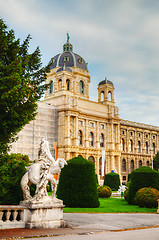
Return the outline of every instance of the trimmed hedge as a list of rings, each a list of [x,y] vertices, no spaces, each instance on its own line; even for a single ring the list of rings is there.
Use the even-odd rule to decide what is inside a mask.
[[[97,188],[98,196],[101,198],[110,198],[112,193],[112,191],[110,187],[108,186],[98,186]]]
[[[8,205],[9,204],[14,205],[19,204],[22,199],[23,201],[23,195],[20,183],[22,177],[25,173],[26,172],[26,168],[25,167],[29,165],[29,160],[28,156],[19,154],[6,154],[4,155],[0,155],[0,204],[4,205]]]
[[[146,187],[152,187],[158,190],[159,190],[159,174],[158,172],[154,170],[149,167],[141,167],[131,172],[131,179],[129,187],[128,202],[130,204],[135,204],[135,200],[134,200],[136,192],[140,189]]]
[[[96,179],[96,184],[99,185],[98,179],[98,175],[96,174],[95,173]]]
[[[155,209],[158,205],[158,204],[157,200],[159,199],[159,191],[153,188],[147,187],[146,188],[142,188],[139,190],[138,191],[135,196],[135,202],[141,207],[145,207],[150,208],[154,207]]]
[[[131,179],[131,173],[129,173],[128,176],[128,183]]]
[[[76,157],[66,162],[69,163],[62,170],[60,176],[57,192],[57,196],[58,198],[63,200],[64,205],[68,207],[83,207],[92,208],[99,207],[99,203],[97,191],[97,187],[95,171],[94,163],[85,159],[81,157]]]
[[[116,190],[116,191],[118,190],[120,185],[120,181],[119,174],[111,172],[112,173],[105,174],[104,182],[104,186],[105,185],[109,186],[112,190]]]
[[[124,198],[127,202],[128,198],[129,188],[127,188],[124,192]]]

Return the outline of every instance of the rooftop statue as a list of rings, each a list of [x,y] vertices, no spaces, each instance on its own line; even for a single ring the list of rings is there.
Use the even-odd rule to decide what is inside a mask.
[[[70,37],[68,31],[67,34],[67,42],[69,42]]]
[[[54,158],[53,158],[49,149],[49,144],[47,140],[48,139],[43,138],[41,141],[38,154],[38,158],[35,163],[28,167],[26,172],[23,176],[21,180],[21,185],[23,193],[24,201],[25,202],[29,202],[33,203],[37,202],[41,200],[44,201],[44,198],[47,202],[50,198],[48,198],[47,190],[46,188],[49,181],[51,182],[53,192],[51,197],[52,202],[57,200],[55,197],[56,192],[57,188],[57,181],[54,177],[54,175],[60,173],[62,168],[66,165],[67,165],[67,163],[64,159],[58,158],[56,162]],[[34,196],[32,197],[30,194],[30,190],[29,186],[34,183],[36,186],[36,191]]]

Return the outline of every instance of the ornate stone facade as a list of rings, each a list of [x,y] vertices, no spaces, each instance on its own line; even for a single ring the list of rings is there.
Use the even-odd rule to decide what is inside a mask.
[[[41,102],[49,108],[53,107],[56,109],[58,117],[56,130],[58,145],[58,156],[67,160],[73,157],[80,155],[87,159],[92,160],[95,164],[96,172],[101,180],[101,166],[102,150],[105,150],[105,174],[113,170],[120,174],[122,181],[127,181],[128,172],[129,173],[140,166],[151,164],[151,158],[158,151],[159,127],[127,121],[120,119],[118,107],[115,105],[114,90],[114,86],[112,82],[106,79],[102,81],[98,84],[98,102],[96,102],[89,100],[89,88],[90,78],[87,64],[82,57],[73,52],[73,47],[68,38],[66,43],[64,44],[62,53],[57,55],[51,59],[51,70],[47,78],[47,83],[50,83],[50,88],[45,94],[45,99]],[[45,123],[47,125],[47,119]]]

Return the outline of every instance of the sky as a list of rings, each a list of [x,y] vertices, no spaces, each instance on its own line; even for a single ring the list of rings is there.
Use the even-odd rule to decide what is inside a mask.
[[[152,125],[159,126],[159,0],[76,0],[0,0],[0,16],[5,22],[9,29],[14,29],[16,38],[20,38],[21,42],[26,38],[28,34],[31,34],[30,51],[33,52],[39,45],[42,56],[42,62],[44,66],[57,54],[61,53],[63,49],[63,45],[66,41],[66,33],[69,32],[70,36],[70,41],[73,45],[73,51],[81,56],[88,64],[89,73],[91,77],[90,90],[90,100],[97,101],[98,95],[97,89],[99,82],[106,78],[114,83],[115,91],[115,100],[116,104],[119,108],[119,112],[122,119],[144,123]]]

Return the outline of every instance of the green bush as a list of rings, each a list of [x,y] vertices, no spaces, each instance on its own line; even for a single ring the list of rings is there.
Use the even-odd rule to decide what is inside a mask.
[[[127,202],[128,201],[128,197],[129,189],[128,187],[124,192],[124,198]]]
[[[110,187],[108,186],[98,186],[97,188],[98,196],[101,198],[110,198],[110,197],[112,193],[112,191]]]
[[[68,207],[86,207],[90,208],[95,207],[99,207],[99,203],[97,191],[97,187],[95,171],[94,163],[85,159],[81,157],[76,157],[66,162],[69,163],[62,170],[60,176],[59,183],[57,191],[57,196],[58,198],[63,200],[64,204]]]
[[[116,191],[118,190],[120,185],[120,181],[119,174],[111,172],[112,173],[105,174],[104,185],[106,185],[110,187],[111,189]]]
[[[0,155],[0,204],[5,205],[12,204],[10,205],[18,204],[22,199],[23,201],[23,194],[21,189],[20,182],[22,177],[25,173],[26,172],[26,168],[25,167],[29,165],[29,161],[28,156],[19,154],[6,154],[4,155]]]
[[[129,173],[128,176],[128,183],[130,181],[131,177],[131,173]]]
[[[96,174],[95,173],[96,179],[96,184],[99,185],[98,179],[98,175]]]
[[[152,187],[158,190],[159,190],[159,174],[158,172],[154,170],[149,167],[141,167],[131,172],[131,179],[129,187],[128,202],[130,204],[135,204],[135,202],[134,200],[136,192],[140,189],[144,187]]]
[[[138,191],[135,196],[135,200],[136,204],[140,206],[141,207],[145,207],[150,208],[154,207],[154,208],[158,206],[158,202],[157,201],[159,198],[159,191],[153,188],[147,187],[146,188],[142,188],[139,190]]]

